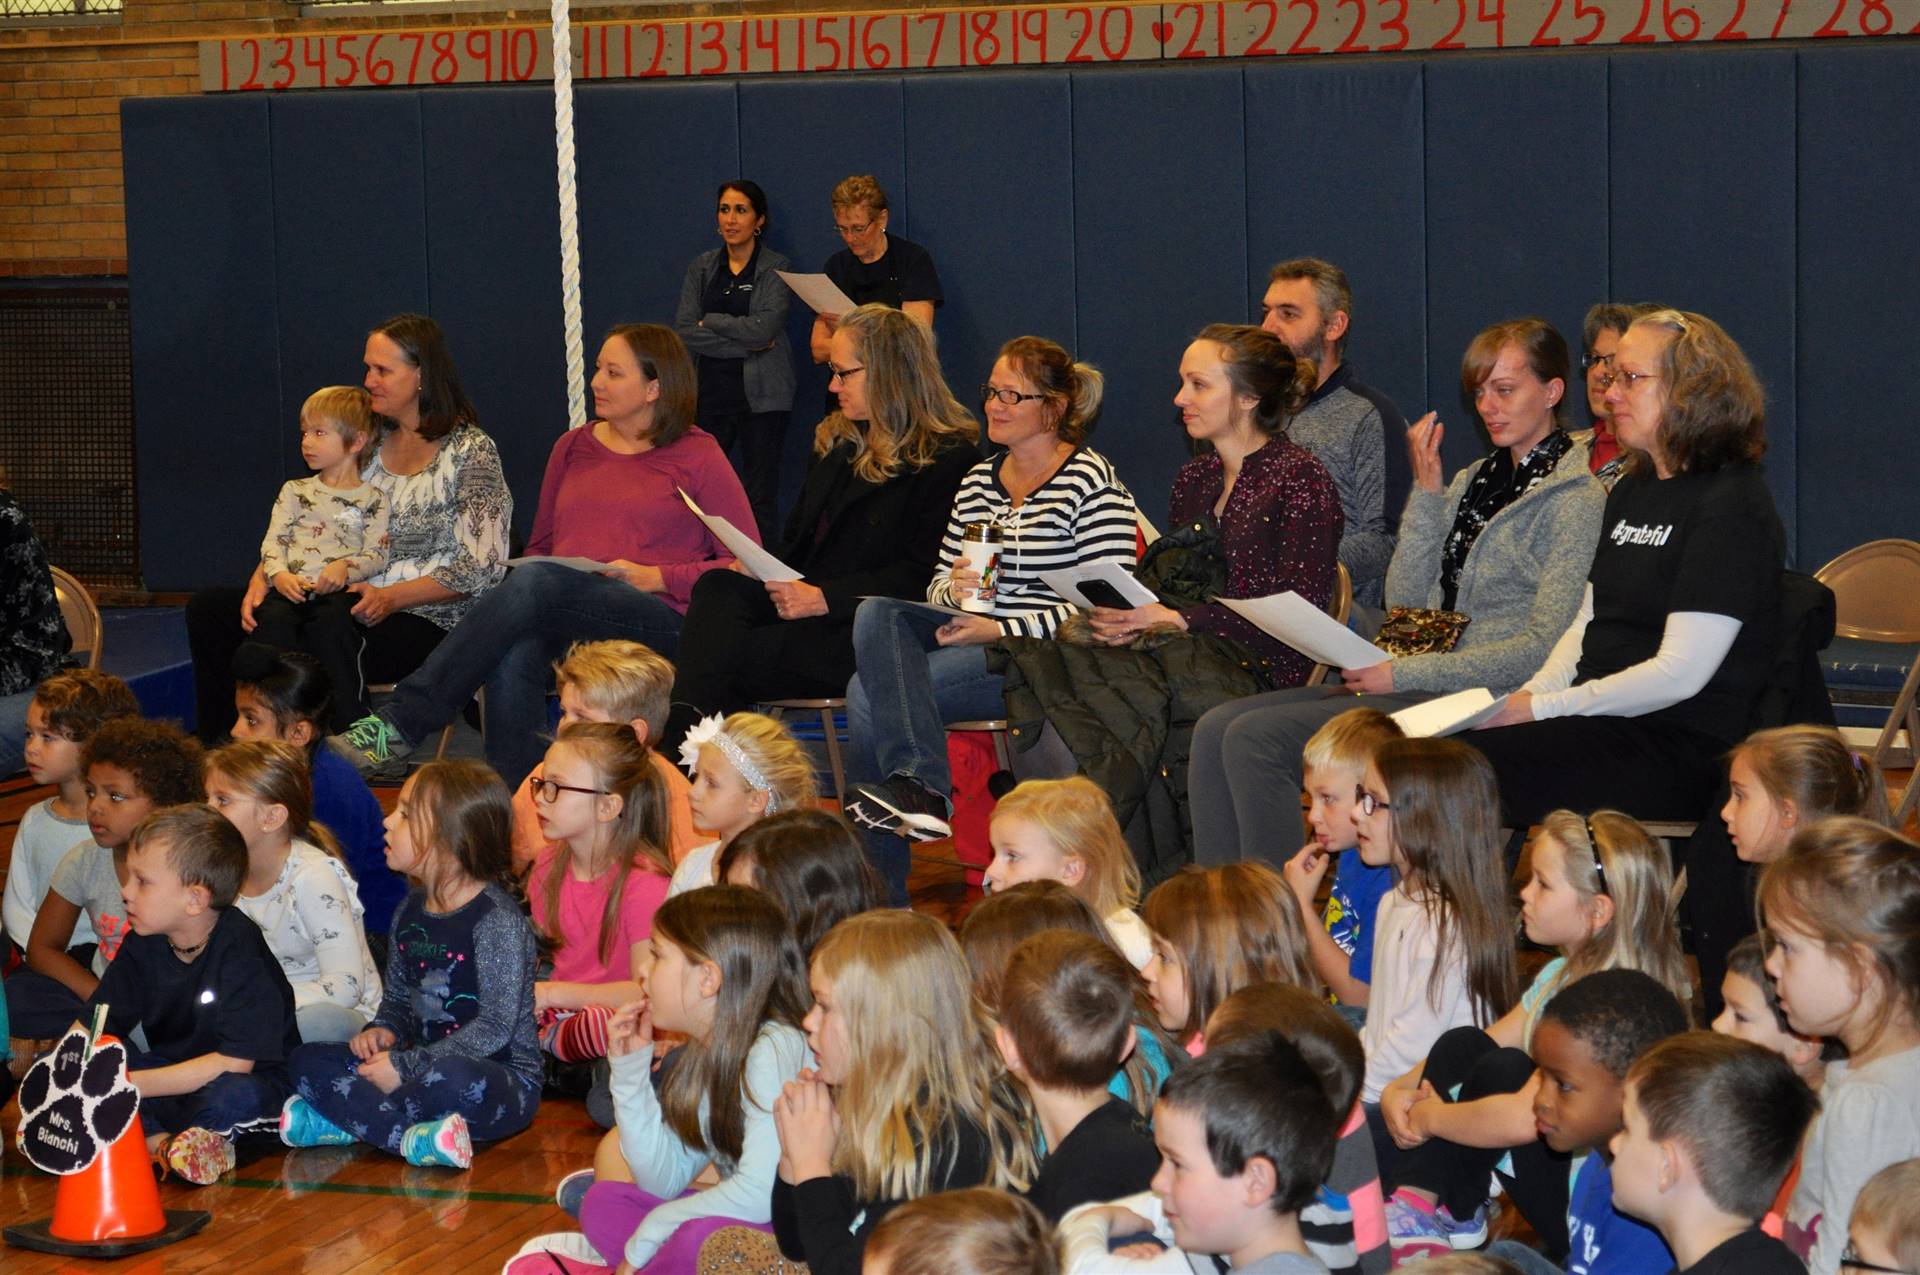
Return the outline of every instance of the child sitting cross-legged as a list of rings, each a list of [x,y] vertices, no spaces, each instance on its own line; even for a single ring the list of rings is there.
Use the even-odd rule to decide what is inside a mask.
[[[1163,1156],[1149,1193],[1106,1204],[1089,1204],[1067,1215],[1059,1231],[1068,1272],[1104,1272],[1116,1269],[1111,1241],[1148,1232],[1171,1246],[1156,1269],[1209,1273],[1218,1269],[1214,1259],[1223,1257],[1233,1271],[1271,1275],[1325,1275],[1327,1268],[1306,1246],[1299,1215],[1314,1199],[1331,1166],[1340,1123],[1316,1074],[1285,1037],[1271,1031],[1215,1047],[1168,1078],[1155,1109],[1154,1138]]]
[[[1805,1267],[1779,1239],[1765,1234],[1758,1226],[1797,1155],[1802,1138],[1818,1106],[1817,1098],[1780,1055],[1757,1045],[1715,1033],[1691,1032],[1657,1044],[1633,1065],[1627,1080],[1623,1128],[1611,1141],[1615,1205],[1661,1230],[1681,1275],[1801,1275]]]
[[[129,1050],[128,1077],[141,1094],[140,1115],[150,1148],[165,1170],[197,1186],[211,1183],[235,1165],[235,1140],[248,1133],[271,1133],[287,1091],[287,1060],[299,1043],[292,990],[259,928],[232,905],[248,870],[247,846],[238,829],[205,805],[177,805],[151,814],[134,830],[127,851],[126,916],[132,930],[83,1009],[81,1023],[91,1023],[96,1007],[107,1007],[107,1029],[125,1041],[144,1028],[146,1051]]]
[[[371,1025],[345,1044],[304,1044],[292,1060],[295,1095],[288,1099],[279,1119],[281,1140],[293,1147],[365,1142],[421,1166],[470,1167],[474,1138],[493,1142],[528,1127],[540,1102],[542,1072],[533,1009],[536,938],[526,916],[506,887],[511,875],[509,794],[497,774],[481,762],[460,760],[429,762],[408,778],[387,821],[389,865],[419,881],[395,916],[380,1008]]]
[[[1608,1144],[1622,1126],[1626,1074],[1638,1059],[1660,1041],[1688,1030],[1687,1012],[1669,989],[1642,971],[1616,968],[1591,973],[1566,987],[1548,1003],[1536,1027],[1532,1047],[1538,1075],[1533,1089],[1533,1108],[1540,1139],[1555,1153],[1585,1155],[1572,1186],[1565,1221],[1571,1245],[1564,1265],[1515,1240],[1498,1240],[1488,1252],[1512,1261],[1531,1275],[1642,1275],[1670,1270],[1674,1259],[1656,1230],[1615,1210]],[[1545,1220],[1523,1195],[1513,1202],[1536,1229]]]
[[[1080,1203],[1120,1198],[1146,1189],[1160,1160],[1142,1117],[1125,1101],[1108,1092],[1109,1080],[1135,1048],[1136,973],[1111,945],[1089,935],[1052,930],[1029,938],[1014,949],[1001,982],[996,1042],[1010,1073],[1022,1083],[1033,1112],[1033,1131],[1044,1148],[1039,1171],[1026,1197],[1054,1222]]]

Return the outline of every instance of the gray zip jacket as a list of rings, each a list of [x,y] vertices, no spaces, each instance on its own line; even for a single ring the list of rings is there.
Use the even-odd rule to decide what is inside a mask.
[[[1589,472],[1589,446],[1577,441],[1548,478],[1492,517],[1469,551],[1460,571],[1455,608],[1471,618],[1455,651],[1394,659],[1394,690],[1445,693],[1481,686],[1501,695],[1521,686],[1540,666],[1578,610],[1603,521],[1606,490]],[[1386,581],[1387,605],[1438,608],[1443,604],[1439,579],[1443,547],[1467,488],[1480,463],[1461,469],[1441,494],[1428,493],[1416,485],[1410,493]]]
[[[706,282],[719,267],[724,246],[701,254],[688,266],[676,315],[676,330],[692,353],[709,357],[743,359],[743,387],[753,413],[790,411],[795,393],[795,375],[786,332],[786,317],[792,293],[775,271],[791,269],[788,259],[762,244],[757,259],[748,316],[703,315],[701,305]]]

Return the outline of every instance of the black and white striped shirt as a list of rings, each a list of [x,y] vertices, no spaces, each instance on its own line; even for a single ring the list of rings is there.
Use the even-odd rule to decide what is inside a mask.
[[[928,601],[957,606],[949,576],[961,556],[962,532],[969,523],[999,522],[1004,536],[993,613],[1003,633],[1012,636],[1048,637],[1075,608],[1041,582],[1037,573],[1110,559],[1130,566],[1137,561],[1137,512],[1134,499],[1107,459],[1085,447],[1077,451],[1016,509],[998,477],[1005,454],[975,464],[962,480],[942,543],[939,567],[927,589]]]

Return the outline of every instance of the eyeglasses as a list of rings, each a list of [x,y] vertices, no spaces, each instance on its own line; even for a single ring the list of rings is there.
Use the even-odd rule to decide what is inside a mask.
[[[1875,1275],[1913,1275],[1901,1268],[1885,1266],[1867,1262],[1860,1258],[1854,1246],[1850,1242],[1844,1249],[1839,1262],[1840,1268],[1873,1273]]]
[[[1643,380],[1658,379],[1659,373],[1639,373],[1627,371],[1608,371],[1599,378],[1599,384],[1603,390],[1610,388],[1616,381],[1625,380],[1627,391],[1632,392]]]
[[[830,379],[847,380],[855,374],[866,370],[863,365],[847,368],[841,368],[829,363]]]
[[[1363,815],[1370,816],[1380,810],[1391,810],[1392,806],[1386,801],[1378,799],[1362,785],[1356,785],[1355,792],[1355,802]]]
[[[1589,352],[1582,356],[1581,364],[1583,371],[1591,371],[1595,366],[1610,365],[1615,357],[1614,354],[1600,354],[1593,352]]]
[[[866,234],[875,224],[874,219],[867,222],[855,225],[850,225],[835,223],[835,230],[842,238],[855,238]]]
[[[561,792],[573,792],[594,795],[609,795],[608,790],[597,789],[563,784],[540,777],[529,779],[532,796],[548,805],[558,801]]]
[[[1024,393],[1011,389],[999,389],[989,384],[981,384],[980,391],[983,401],[998,401],[1009,406],[1017,406],[1022,402],[1045,399],[1046,395],[1037,393]]]

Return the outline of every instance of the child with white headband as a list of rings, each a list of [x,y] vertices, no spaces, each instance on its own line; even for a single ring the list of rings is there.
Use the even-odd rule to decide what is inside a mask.
[[[739,712],[724,718],[709,715],[688,732],[680,747],[680,763],[693,777],[691,804],[695,825],[716,835],[716,840],[690,849],[673,874],[668,897],[718,882],[714,878],[714,864],[721,850],[741,832],[767,814],[810,806],[817,796],[812,759],[781,722],[757,713]]]

